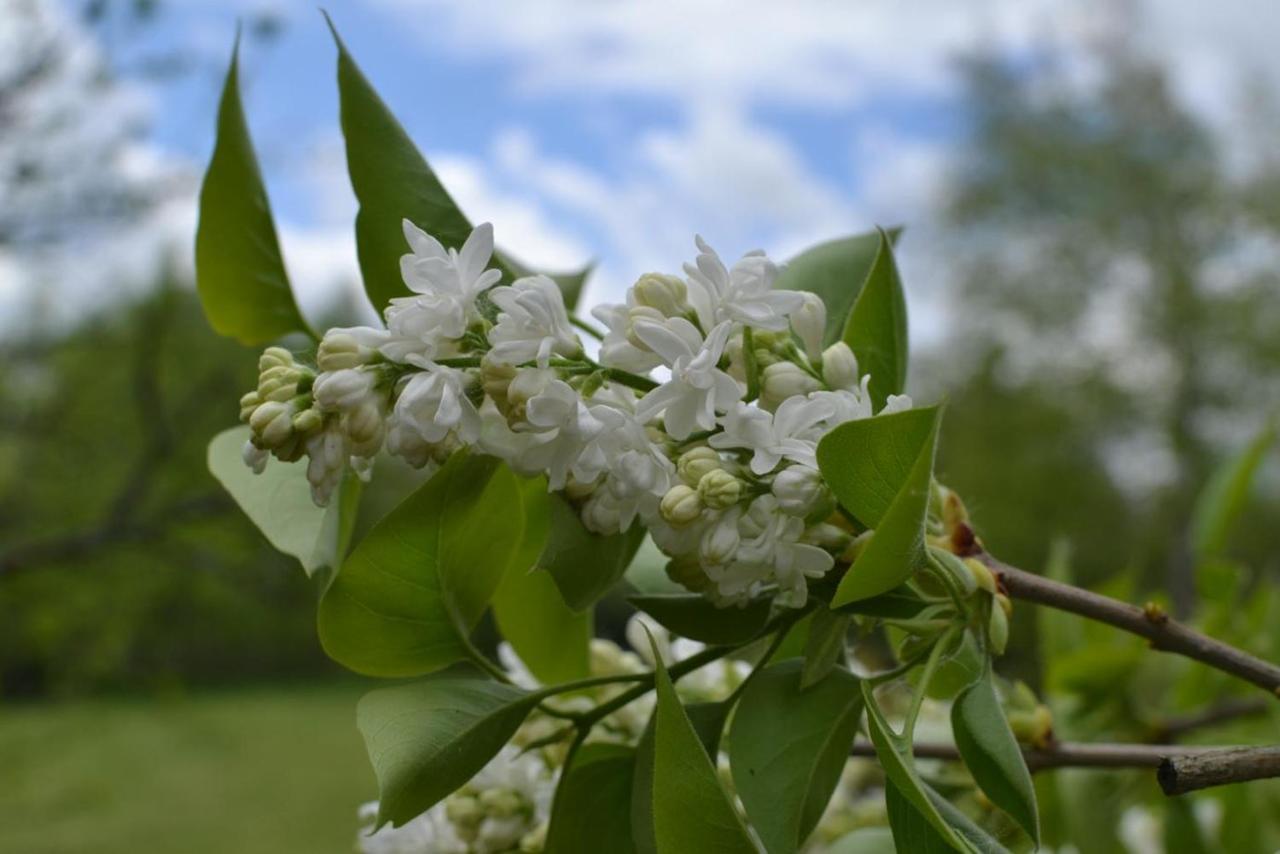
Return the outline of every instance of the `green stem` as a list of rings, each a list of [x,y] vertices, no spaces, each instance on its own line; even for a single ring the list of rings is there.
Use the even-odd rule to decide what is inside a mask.
[[[927,689],[936,671],[945,650],[960,627],[954,625],[939,638],[933,647],[912,697],[912,701],[903,727],[903,731],[900,737],[909,741],[914,731]]]
[[[569,318],[570,323],[588,334],[597,340],[603,340],[606,334],[599,330],[587,321],[571,315]]]
[[[605,368],[606,375],[610,380],[639,391],[648,392],[658,387],[658,383],[652,379],[615,368]]]
[[[449,357],[434,360],[435,364],[445,367],[458,368],[480,367],[481,362],[480,358],[476,357]]]

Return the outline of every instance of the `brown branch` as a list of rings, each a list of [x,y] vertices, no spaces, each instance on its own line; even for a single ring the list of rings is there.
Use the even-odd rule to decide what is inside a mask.
[[[991,568],[1010,597],[1048,606],[1104,623],[1147,639],[1153,649],[1185,656],[1247,681],[1267,691],[1274,697],[1280,697],[1280,667],[1223,642],[1207,636],[1173,619],[1157,607],[1141,608],[1079,588],[1036,575],[1003,563],[984,551],[973,555]]]
[[[1172,796],[1208,787],[1280,776],[1280,747],[1194,747],[1170,745],[1059,742],[1047,748],[1023,748],[1023,755],[1031,772],[1064,768],[1139,768],[1156,769],[1158,780],[1165,794]],[[942,743],[917,743],[912,747],[915,758],[957,761],[962,758],[954,745]],[[872,758],[876,756],[874,745],[858,741],[850,750],[850,756]]]
[[[1280,746],[1266,747],[1246,747],[1172,756],[1163,760],[1157,769],[1157,779],[1165,795],[1178,795],[1210,787],[1269,778],[1280,777]]]

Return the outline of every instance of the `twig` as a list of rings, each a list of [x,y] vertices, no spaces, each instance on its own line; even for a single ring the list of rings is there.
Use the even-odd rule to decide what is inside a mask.
[[[1167,757],[1158,766],[1157,779],[1165,794],[1173,796],[1215,786],[1269,778],[1280,777],[1280,746],[1266,747],[1246,747],[1214,750]]]
[[[1198,711],[1182,715],[1172,716],[1157,722],[1152,727],[1150,742],[1169,742],[1200,729],[1234,721],[1243,718],[1256,716],[1265,713],[1271,705],[1264,699],[1256,697],[1235,697]]]
[[[1141,608],[1079,588],[1036,575],[1003,563],[984,551],[973,555],[991,568],[1010,597],[1048,606],[1104,623],[1147,639],[1153,649],[1185,656],[1247,681],[1271,693],[1273,697],[1280,697],[1280,667],[1223,642],[1207,636],[1171,618],[1161,609],[1155,607]]]

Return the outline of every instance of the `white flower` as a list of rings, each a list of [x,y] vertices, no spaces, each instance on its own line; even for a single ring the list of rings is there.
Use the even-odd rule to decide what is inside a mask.
[[[606,326],[606,333],[599,350],[599,360],[601,364],[637,373],[645,373],[661,364],[661,359],[646,347],[637,346],[632,335],[632,310],[628,305],[597,305],[591,313]]]
[[[847,343],[841,341],[830,346],[823,352],[821,362],[823,378],[830,388],[840,390],[851,390],[859,388],[859,369],[856,357]]]
[[[463,371],[436,365],[430,369],[413,374],[400,391],[391,417],[395,427],[409,430],[426,443],[439,443],[453,431],[459,441],[468,444],[475,442],[479,435],[480,427],[479,414],[465,392],[467,376]]]
[[[801,307],[804,298],[800,292],[773,289],[779,268],[760,251],[749,252],[728,270],[717,253],[698,235],[695,241],[700,252],[695,265],[685,264],[685,270],[692,286],[689,297],[704,328],[729,319],[760,329],[782,331],[788,328],[787,316]]]
[[[242,450],[242,461],[256,474],[261,474],[264,470],[270,456],[269,450],[259,448],[250,441],[247,440]]]
[[[356,368],[347,368],[321,373],[315,379],[313,386],[313,395],[317,404],[325,411],[345,411],[357,408],[372,398],[376,379],[374,373]]]
[[[740,526],[744,539],[738,548],[737,559],[740,563],[770,566],[780,590],[775,602],[788,607],[801,607],[807,599],[807,578],[821,578],[834,564],[834,558],[821,548],[800,541],[805,529],[803,519],[782,512],[774,495],[763,495],[753,501]]]
[[[573,356],[581,352],[581,344],[573,332],[559,287],[549,277],[538,275],[516,280],[511,286],[494,288],[489,297],[501,311],[497,323],[490,332],[491,356],[498,361],[514,364],[535,360],[541,368],[546,366],[553,352],[566,356]]]
[[[792,313],[790,317],[792,328],[803,344],[805,352],[811,361],[817,362],[822,354],[822,344],[825,336],[827,313],[824,301],[817,295],[811,292],[802,292],[803,302],[799,309]]]
[[[759,406],[770,411],[776,410],[785,400],[797,396],[801,396],[822,389],[822,383],[799,365],[789,360],[768,365],[762,373]]]
[[[683,318],[672,318],[663,323],[640,319],[635,322],[635,332],[662,360],[672,370],[670,379],[644,396],[636,405],[636,416],[646,422],[662,413],[667,432],[675,439],[685,439],[697,428],[708,431],[714,428],[716,412],[725,410],[742,397],[743,390],[733,378],[717,367],[731,330],[731,324],[726,321],[711,329],[704,340],[694,325]]]
[[[404,362],[410,354],[427,359],[439,355],[443,343],[461,338],[471,320],[476,319],[475,298],[500,280],[501,272],[487,268],[493,252],[493,229],[489,223],[476,226],[460,251],[448,249],[406,219],[403,223],[404,234],[413,252],[401,257],[401,273],[407,287],[414,292],[414,296],[393,298],[385,313],[390,338],[380,349],[391,360]]]
[[[741,507],[731,507],[723,513],[719,519],[706,528],[699,545],[699,556],[703,565],[727,565],[733,561],[740,543],[739,521],[743,512]]]
[[[895,413],[910,410],[913,405],[912,399],[907,395],[894,395],[892,394],[887,396],[885,405],[878,414],[882,415]]]
[[[335,424],[311,437],[306,442],[308,461],[306,476],[311,487],[312,499],[317,506],[327,506],[342,477],[349,455],[345,438]]]
[[[617,411],[606,407],[588,408],[576,391],[562,380],[551,380],[540,393],[529,399],[526,405],[526,420],[531,432],[542,434],[543,440],[527,449],[525,459],[530,465],[547,473],[550,489],[557,490],[564,488],[570,469],[574,469],[574,477],[583,482],[593,481],[600,471],[584,472],[581,466],[575,466],[589,445],[606,428],[602,419]]]
[[[606,472],[603,487],[593,495],[596,530],[602,532],[608,514],[617,514],[616,526],[611,532],[627,530],[638,515],[648,520],[657,512],[660,498],[665,495],[675,477],[675,467],[662,448],[651,441],[645,428],[638,420],[623,413],[620,418],[611,417],[598,406],[591,410],[608,421],[605,429],[579,464],[579,469],[598,468]]]
[[[759,476],[772,471],[784,458],[816,469],[816,442],[812,436],[815,427],[833,414],[834,405],[821,395],[830,393],[817,392],[807,397],[792,397],[786,400],[773,415],[756,407],[741,403],[724,417],[724,431],[710,437],[709,442],[715,448],[742,448],[754,451],[750,465],[751,471]]]
[[[317,349],[317,364],[321,371],[334,371],[362,366],[370,362],[380,349],[388,340],[388,333],[384,330],[368,327],[350,327],[346,328],[333,328],[326,331]]]

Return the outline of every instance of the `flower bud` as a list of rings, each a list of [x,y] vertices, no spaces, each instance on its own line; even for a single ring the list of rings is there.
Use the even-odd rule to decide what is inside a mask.
[[[475,797],[463,794],[455,794],[447,799],[445,805],[446,816],[451,823],[464,826],[474,826],[484,819],[484,813],[479,802]]]
[[[375,382],[374,374],[367,371],[349,368],[320,374],[314,381],[313,394],[316,402],[323,409],[331,411],[342,411],[360,407],[371,397]]]
[[[481,360],[480,375],[481,385],[486,395],[492,399],[505,417],[508,413],[509,407],[508,391],[512,381],[517,375],[518,369],[512,365],[499,362],[490,359],[486,357]]]
[[[663,323],[666,319],[662,313],[654,308],[646,306],[636,306],[629,309],[626,324],[626,340],[634,347],[645,353],[651,353],[651,349],[635,332],[634,326],[636,321],[643,319]]]
[[[998,593],[994,597],[995,601],[1005,614],[1007,618],[1011,618],[1013,613],[1013,608],[1011,600],[1004,594]]]
[[[676,527],[681,527],[698,519],[702,511],[702,505],[697,491],[683,483],[671,488],[664,496],[660,504],[660,513],[667,522]]]
[[[262,400],[256,391],[251,391],[242,396],[240,400],[240,420],[247,423],[255,409],[261,404]]]
[[[292,367],[296,364],[292,353],[283,347],[273,346],[266,349],[260,357],[258,364],[259,372],[263,373],[274,367]]]
[[[513,816],[523,808],[522,800],[514,790],[508,789],[495,789],[484,789],[479,798],[480,805],[489,816],[503,818]]]
[[[509,408],[508,419],[513,425],[526,421],[526,407],[529,400],[542,393],[556,377],[555,372],[549,369],[529,368],[519,370],[508,385],[507,398]]]
[[[360,406],[345,413],[342,417],[341,428],[352,445],[352,453],[357,456],[372,456],[381,446],[385,433],[385,421],[381,407],[374,401],[370,400]]]
[[[797,395],[804,395],[822,388],[820,382],[794,362],[785,361],[769,365],[763,371],[761,391],[759,401],[760,407],[773,412],[784,400]]]
[[[988,637],[992,651],[997,655],[1003,655],[1007,645],[1009,634],[1008,617],[1002,607],[993,607],[990,611],[990,618],[988,624]]]
[[[293,405],[286,402],[268,401],[258,406],[250,418],[250,427],[259,440],[261,446],[269,449],[281,445],[290,438],[292,431],[292,417],[294,413]]]
[[[306,434],[311,433],[321,428],[323,424],[323,414],[317,409],[313,407],[302,411],[293,416],[292,423],[292,427],[297,433]]]
[[[970,570],[979,588],[993,595],[997,593],[998,588],[994,577],[990,570],[986,565],[974,558],[964,558],[964,563]]]
[[[677,472],[680,478],[689,486],[696,487],[705,475],[710,472],[724,468],[724,462],[716,450],[706,446],[700,446],[691,449],[680,456],[677,462]]]
[[[599,489],[582,505],[581,514],[583,524],[592,532],[604,535],[615,534],[621,532],[621,509],[616,499],[605,489]]]
[[[795,464],[785,468],[774,477],[772,492],[778,500],[778,505],[783,511],[795,516],[806,517],[815,511],[828,497],[828,491],[820,473],[815,469],[802,465]]]
[[[725,469],[716,469],[709,472],[699,480],[697,489],[698,495],[703,504],[714,509],[725,509],[737,503],[742,496],[744,483]]]
[[[731,562],[736,553],[741,540],[737,525],[737,519],[733,516],[727,515],[706,531],[701,539],[699,546],[699,555],[704,563],[712,565],[725,565]]]
[[[850,347],[843,340],[830,346],[822,354],[822,374],[828,387],[837,390],[857,390],[859,383],[859,369],[856,357]]]
[[[632,294],[636,305],[655,309],[666,317],[673,317],[685,314],[689,308],[687,301],[687,287],[683,280],[674,276],[657,273],[647,273],[642,275],[632,288]]]
[[[242,461],[256,474],[261,474],[265,468],[270,454],[266,449],[260,448],[254,445],[252,441],[247,441],[242,449]]]
[[[811,292],[803,292],[804,301],[799,309],[791,315],[791,326],[802,342],[806,354],[812,361],[816,361],[822,356],[822,344],[825,334],[827,318],[826,305],[819,296]]]
[[[808,526],[801,537],[801,541],[810,544],[818,546],[832,552],[839,553],[845,549],[852,540],[852,535],[838,526],[823,522]]]
[[[321,371],[328,372],[356,368],[369,363],[377,354],[377,350],[361,340],[351,329],[335,328],[326,332],[317,349],[316,362]]]

